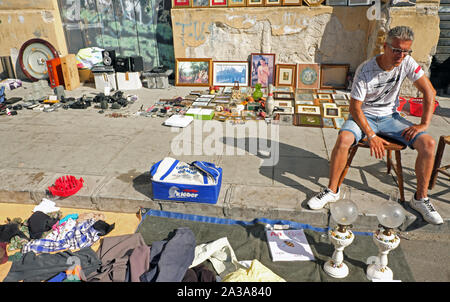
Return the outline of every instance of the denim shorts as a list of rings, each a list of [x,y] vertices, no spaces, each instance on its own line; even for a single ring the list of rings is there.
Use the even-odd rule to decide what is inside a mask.
[[[365,114],[367,121],[372,130],[377,134],[383,135],[399,141],[413,149],[413,144],[419,136],[427,132],[419,132],[412,140],[408,141],[402,136],[403,130],[415,124],[403,118],[397,111],[391,115],[383,116],[378,117],[373,115]],[[343,131],[349,131],[354,134],[355,140],[354,145],[366,136],[365,134],[358,125],[353,119],[350,114],[349,117],[344,124],[340,130],[339,133]]]

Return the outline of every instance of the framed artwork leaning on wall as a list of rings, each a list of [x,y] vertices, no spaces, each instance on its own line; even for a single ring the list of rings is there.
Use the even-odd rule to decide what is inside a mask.
[[[250,85],[251,87],[255,87],[256,83],[260,83],[262,87],[267,87],[271,84],[274,85],[275,61],[275,54],[261,53],[252,53],[250,57],[251,70]]]
[[[210,86],[211,81],[212,58],[177,58],[176,61],[175,86]]]
[[[182,8],[191,7],[191,0],[172,0],[172,8]]]
[[[248,86],[249,78],[249,65],[247,61],[213,61],[212,78],[212,86],[233,86],[236,81],[239,83],[239,86]]]
[[[245,7],[246,5],[246,1],[248,0],[228,0],[228,7]]]

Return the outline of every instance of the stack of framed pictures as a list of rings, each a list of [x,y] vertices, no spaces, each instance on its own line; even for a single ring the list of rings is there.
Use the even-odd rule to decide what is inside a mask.
[[[302,0],[172,0],[172,8],[202,8],[229,7],[260,7],[283,6],[302,6]],[[310,3],[316,3],[320,4],[323,0],[315,1],[311,0]]]

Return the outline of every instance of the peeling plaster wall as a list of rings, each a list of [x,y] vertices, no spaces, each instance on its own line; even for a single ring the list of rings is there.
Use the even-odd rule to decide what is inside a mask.
[[[196,58],[210,57],[214,60],[247,60],[250,53],[276,53],[276,63],[348,63],[353,71],[366,58],[368,25],[369,21],[366,17],[367,7],[354,7],[350,10],[342,7],[321,6],[321,7],[305,7],[237,8],[193,9],[171,9],[174,38],[175,58],[188,57]]]
[[[189,9],[172,9],[175,58],[211,58],[215,60],[229,60],[246,61],[251,53],[276,53],[276,63],[350,63],[350,71],[355,71],[359,64],[375,55],[382,53],[386,32],[391,28],[398,25],[406,25],[412,27],[416,37],[413,46],[413,57],[422,67],[428,75],[432,57],[439,38],[439,18],[438,14],[439,0],[418,0],[415,7],[388,7],[385,3],[380,9],[378,18],[368,18],[368,7],[323,6],[315,7],[288,7]],[[406,79],[401,92],[406,95],[417,96],[419,91]]]
[[[40,38],[46,40],[53,45],[60,55],[67,55],[67,48],[63,29],[57,2],[57,0],[0,0],[0,56],[11,56],[15,64],[16,72],[20,73],[16,60],[20,49],[23,44],[30,39],[35,38]]]

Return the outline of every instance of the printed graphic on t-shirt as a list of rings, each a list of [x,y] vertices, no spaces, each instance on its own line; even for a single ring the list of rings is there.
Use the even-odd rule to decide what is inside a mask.
[[[385,71],[380,68],[375,57],[361,64],[358,68],[355,74],[355,79],[353,82],[351,97],[355,99],[363,102],[362,109],[365,113],[378,116],[382,116],[392,114],[399,103],[398,98],[402,82],[407,77],[413,82],[419,79],[424,73],[420,67],[411,56],[407,56],[398,67],[393,68],[391,71]]]

